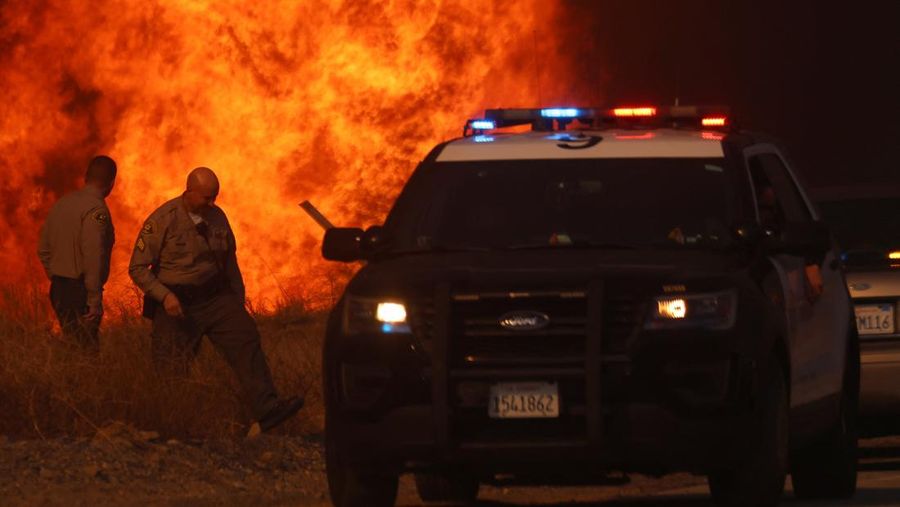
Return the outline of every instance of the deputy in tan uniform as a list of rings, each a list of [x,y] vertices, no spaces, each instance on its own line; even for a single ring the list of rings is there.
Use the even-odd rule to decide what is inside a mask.
[[[83,346],[94,351],[99,349],[98,332],[103,313],[102,292],[109,275],[111,251],[114,243],[114,229],[111,216],[104,199],[112,192],[118,168],[114,161],[105,155],[92,158],[87,169],[83,188],[62,197],[52,208],[41,230],[37,254],[50,281],[50,299],[64,335],[73,338]]]
[[[146,220],[136,241],[129,268],[130,276],[145,294],[144,316],[153,319],[153,353],[159,367],[174,367],[182,372],[198,351],[203,334],[221,352],[236,374],[260,430],[267,431],[295,414],[303,406],[303,399],[298,396],[279,401],[260,343],[260,338],[255,322],[245,309],[245,289],[236,256],[236,242],[225,213],[214,204],[220,187],[217,177],[210,168],[198,167],[188,175],[186,192],[161,206]]]

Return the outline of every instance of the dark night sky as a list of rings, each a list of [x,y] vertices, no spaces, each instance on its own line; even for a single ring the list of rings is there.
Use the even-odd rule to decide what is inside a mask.
[[[900,183],[900,71],[899,1],[826,2],[822,1],[634,0],[562,0],[580,38],[568,37],[568,50],[579,54],[579,80],[589,79],[597,83],[597,92],[602,101],[671,104],[677,94],[684,103],[728,104],[742,127],[772,134],[783,141],[799,169],[812,186],[839,184],[886,182]]]

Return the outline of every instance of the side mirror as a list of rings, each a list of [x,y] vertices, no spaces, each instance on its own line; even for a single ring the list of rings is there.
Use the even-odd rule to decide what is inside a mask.
[[[326,230],[322,247],[322,254],[325,259],[342,262],[350,262],[359,260],[365,257],[362,247],[362,241],[364,234],[363,230],[359,228],[339,228],[335,227]]]
[[[822,222],[804,222],[800,223],[790,223],[786,224],[777,236],[772,239],[776,248],[790,252],[797,253],[812,249],[816,250],[823,249],[827,249],[830,244],[830,232],[827,226]]]
[[[824,248],[828,246],[830,237],[827,226],[821,222],[808,222],[797,224],[787,224],[784,229],[781,235],[781,239],[787,248]]]

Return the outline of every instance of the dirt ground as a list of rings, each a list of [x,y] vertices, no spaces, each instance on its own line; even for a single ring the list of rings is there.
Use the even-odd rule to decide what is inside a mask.
[[[100,429],[93,437],[16,441],[0,436],[0,504],[7,506],[139,506],[329,506],[321,437],[276,436],[264,435],[252,440],[221,439],[187,441],[161,438],[156,432],[139,430],[123,423],[113,423]],[[675,495],[675,505],[709,505],[704,478],[687,474],[676,474],[659,478],[637,476],[600,486],[580,487],[507,487],[502,485],[482,486],[478,504],[491,506],[534,505],[645,505],[669,504],[666,495]],[[862,471],[896,470],[900,447],[900,437],[890,436],[862,440]],[[411,476],[403,476],[397,506],[409,507],[421,505]],[[898,499],[882,505],[900,505]],[[684,503],[683,494],[695,500]],[[892,490],[884,494],[895,498]]]
[[[195,441],[163,440],[154,432],[143,432],[123,424],[113,424],[101,429],[93,438],[10,441],[0,436],[0,505],[87,505],[301,505],[325,501],[326,490],[321,443],[314,438],[263,435],[251,441],[217,440]]]
[[[83,506],[106,505],[196,506],[240,505],[253,506],[304,505],[329,506],[321,438],[264,435],[254,440],[164,440],[156,432],[142,431],[121,423],[114,423],[100,429],[92,438],[12,441],[0,436],[0,495],[2,505]],[[587,488],[567,488],[562,499],[558,488],[484,486],[480,497],[490,501],[516,501],[520,498],[549,501],[609,498],[649,491],[662,486],[675,487],[701,483],[702,479],[686,475],[676,475],[657,480],[635,477],[629,484]],[[420,505],[412,479],[404,476],[397,505],[407,506]]]

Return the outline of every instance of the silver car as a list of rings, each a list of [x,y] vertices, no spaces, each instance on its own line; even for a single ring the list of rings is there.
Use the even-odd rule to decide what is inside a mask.
[[[900,186],[883,185],[876,187],[834,187],[817,189],[813,194],[823,217],[828,222],[840,245],[850,293],[854,304],[861,351],[861,400],[860,413],[864,415],[900,414],[900,306],[900,199]]]

